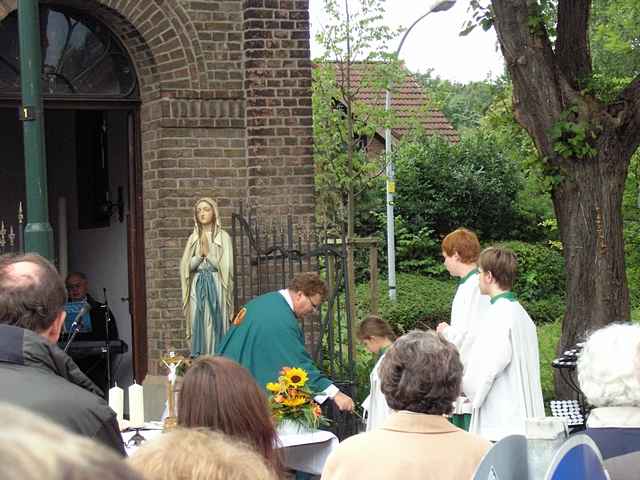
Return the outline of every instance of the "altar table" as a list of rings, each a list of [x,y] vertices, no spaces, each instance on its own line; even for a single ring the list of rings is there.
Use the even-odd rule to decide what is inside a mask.
[[[307,433],[279,433],[278,447],[282,449],[284,463],[287,468],[316,475],[320,475],[326,460],[331,452],[336,448],[339,442],[336,436],[332,432],[318,430]],[[162,433],[161,422],[147,422],[144,430],[139,430],[148,442]],[[131,431],[122,432],[122,437],[126,447],[127,454],[131,455],[138,447],[128,445],[129,440],[134,436],[135,432]]]

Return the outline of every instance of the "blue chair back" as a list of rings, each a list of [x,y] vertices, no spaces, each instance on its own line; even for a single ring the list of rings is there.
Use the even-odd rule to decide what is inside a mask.
[[[544,480],[609,480],[603,464],[602,456],[595,442],[588,436],[584,434],[576,434],[568,438],[555,455],[550,465]]]

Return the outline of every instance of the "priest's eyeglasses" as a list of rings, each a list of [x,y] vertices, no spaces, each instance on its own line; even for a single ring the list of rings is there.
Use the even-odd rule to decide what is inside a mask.
[[[316,313],[319,311],[320,304],[315,304],[308,295],[305,295],[313,309],[313,312]]]

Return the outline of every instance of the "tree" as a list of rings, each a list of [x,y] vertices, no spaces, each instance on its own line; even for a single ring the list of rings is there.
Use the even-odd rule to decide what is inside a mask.
[[[551,193],[563,248],[567,273],[567,309],[564,316],[560,349],[581,339],[585,331],[601,327],[611,322],[630,320],[628,285],[625,273],[622,208],[622,199],[629,163],[640,142],[640,76],[636,76],[612,96],[610,84],[603,90],[595,75],[590,52],[590,25],[592,0],[560,0],[556,5],[548,0],[491,0],[490,7],[484,8],[473,0],[477,18],[482,25],[493,24],[513,85],[513,107],[516,118],[533,139],[547,175],[553,179]],[[552,31],[544,22],[550,18],[556,18]],[[558,389],[566,391],[558,382]]]
[[[457,131],[463,132],[468,129],[478,127],[482,118],[486,113],[498,94],[506,87],[503,77],[497,81],[488,80],[471,82],[464,84],[454,82],[435,76],[433,70],[429,69],[426,73],[415,73],[416,80],[422,84],[430,99],[445,115],[451,122]]]
[[[353,0],[357,8],[350,8],[349,0],[325,0],[325,11],[328,22],[317,37],[318,42],[324,47],[324,56],[316,62],[313,85],[314,139],[314,160],[316,164],[316,186],[319,197],[322,216],[327,217],[329,209],[339,214],[337,220],[347,225],[347,279],[349,291],[355,292],[354,240],[355,232],[355,199],[358,193],[366,191],[366,186],[375,175],[370,169],[376,166],[366,158],[366,144],[377,130],[383,128],[390,115],[381,108],[359,99],[359,90],[364,87],[382,93],[399,74],[398,62],[394,62],[386,52],[386,45],[395,34],[382,23],[384,0]],[[350,295],[349,302],[350,317],[355,320],[355,295]],[[359,80],[355,83],[352,78],[352,71],[359,62]],[[355,357],[354,345],[350,354]],[[352,325],[355,335],[355,321]]]
[[[322,215],[332,208],[344,211],[348,237],[355,235],[355,199],[358,193],[365,191],[373,176],[383,171],[383,166],[367,159],[366,148],[376,131],[382,130],[391,117],[390,113],[370,101],[366,102],[358,97],[362,88],[379,92],[380,99],[384,98],[384,89],[390,87],[400,74],[399,64],[387,53],[387,43],[395,36],[394,32],[383,24],[384,0],[354,0],[350,4],[349,0],[325,0],[325,11],[328,22],[316,38],[324,50],[323,56],[316,60],[313,88],[314,130],[314,158],[317,168],[316,183]]]

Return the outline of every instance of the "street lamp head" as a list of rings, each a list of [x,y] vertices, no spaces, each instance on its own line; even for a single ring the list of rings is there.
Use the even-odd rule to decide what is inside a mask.
[[[455,5],[456,1],[457,0],[440,0],[432,7],[431,12],[434,12],[445,11],[449,9]]]

